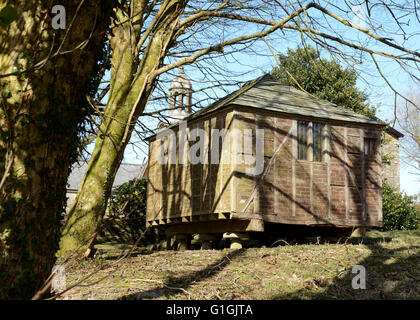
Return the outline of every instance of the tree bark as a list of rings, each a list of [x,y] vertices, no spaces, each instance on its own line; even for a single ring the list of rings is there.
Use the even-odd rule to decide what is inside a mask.
[[[0,189],[0,299],[27,299],[32,297],[50,274],[56,259],[55,254],[58,248],[61,221],[66,201],[66,183],[71,165],[76,159],[79,140],[78,136],[86,113],[86,95],[96,88],[92,77],[97,71],[97,62],[104,44],[105,32],[109,25],[113,1],[88,0],[84,1],[32,1],[23,0],[19,1],[0,1],[0,9],[9,4],[18,11],[19,17],[5,29],[0,29],[0,178],[5,177]],[[62,4],[66,11],[66,29],[53,30],[51,22],[55,15],[50,12],[55,4]]]
[[[116,172],[122,160],[125,148],[129,140],[136,121],[144,109],[153,89],[156,78],[154,72],[159,68],[171,42],[178,21],[186,5],[186,1],[178,0],[169,0],[162,3],[156,19],[156,23],[150,36],[145,50],[140,61],[132,58],[139,56],[136,46],[142,35],[130,42],[131,31],[122,25],[113,30],[114,35],[111,39],[112,54],[111,85],[109,98],[92,155],[86,172],[74,202],[69,212],[69,216],[66,221],[60,244],[60,255],[64,256],[78,248],[86,257],[92,253],[92,246],[100,227],[111,191]],[[137,1],[135,11],[139,14],[144,6],[143,1]],[[122,13],[117,11],[117,17],[123,17]]]

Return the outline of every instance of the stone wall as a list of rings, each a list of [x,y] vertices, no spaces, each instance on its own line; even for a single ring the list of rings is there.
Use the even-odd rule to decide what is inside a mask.
[[[390,163],[383,163],[383,180],[385,181],[398,191],[400,190],[400,172],[399,149],[399,139],[385,132],[382,139],[382,155],[385,155],[386,159],[390,161]]]

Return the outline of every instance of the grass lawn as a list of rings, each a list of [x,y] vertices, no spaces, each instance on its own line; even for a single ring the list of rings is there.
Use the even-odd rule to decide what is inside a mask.
[[[282,242],[273,247],[256,247],[237,250],[228,249],[218,250],[158,251],[151,252],[144,249],[137,249],[134,253],[122,260],[117,259],[123,245],[98,245],[99,252],[94,259],[75,263],[67,268],[67,288],[93,271],[100,269],[88,279],[64,294],[60,299],[420,299],[420,231],[398,231],[388,232],[370,231],[365,238],[338,243],[314,243],[286,245]],[[352,267],[360,264],[366,268],[366,289],[352,289]]]

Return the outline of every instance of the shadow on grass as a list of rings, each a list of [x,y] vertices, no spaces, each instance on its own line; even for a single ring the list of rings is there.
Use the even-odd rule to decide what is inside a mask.
[[[145,298],[147,299],[151,298],[168,297],[173,294],[185,291],[191,284],[199,282],[216,274],[222,270],[231,263],[231,261],[241,256],[245,251],[245,249],[238,249],[227,254],[220,259],[208,266],[198,271],[188,273],[179,277],[170,277],[162,282],[163,283],[150,290],[142,291],[127,295],[122,296],[117,299],[122,300],[136,300]]]
[[[352,243],[356,244],[363,243],[370,251],[370,255],[354,264],[365,267],[366,273],[366,289],[352,289],[352,279],[357,276],[358,272],[352,273],[353,266],[347,265],[341,276],[337,276],[329,281],[320,281],[326,279],[310,279],[308,285],[303,288],[292,293],[285,294],[283,293],[276,294],[270,299],[355,299],[359,300],[372,299],[420,299],[420,247],[418,238],[416,241],[416,245],[404,243],[400,245],[396,242],[397,247],[387,248],[383,240],[388,238],[367,238],[351,239]],[[420,236],[420,231],[411,233],[415,236]]]

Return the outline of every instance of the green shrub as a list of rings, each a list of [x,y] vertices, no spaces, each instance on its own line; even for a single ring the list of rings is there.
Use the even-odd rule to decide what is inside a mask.
[[[106,241],[134,244],[141,235],[146,230],[146,210],[147,188],[147,181],[134,179],[115,188],[111,195],[108,208],[109,212],[103,222],[101,234],[101,238]],[[157,241],[157,234],[149,229],[143,236],[139,244],[144,245]]]
[[[383,186],[383,206],[382,204],[383,212],[383,230],[413,230],[419,228],[420,220],[420,213],[419,209],[415,207],[415,201],[416,197],[401,193],[394,190],[394,189],[384,181]]]
[[[147,187],[147,180],[139,180],[133,179],[115,188],[112,193],[109,205],[110,214],[115,215],[127,217],[141,218],[145,219],[146,209]]]

